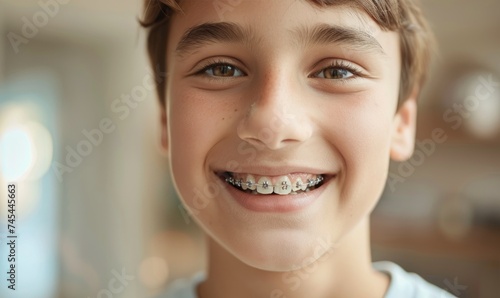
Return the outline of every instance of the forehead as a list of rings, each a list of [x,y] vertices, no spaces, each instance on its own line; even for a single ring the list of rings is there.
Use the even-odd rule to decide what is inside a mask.
[[[323,7],[316,5],[310,0],[199,0],[183,0],[179,3],[183,11],[175,14],[173,19],[186,21],[205,22],[228,22],[238,20],[244,23],[249,23],[260,24],[264,27],[270,24],[278,25],[288,21],[295,21],[300,20],[304,22],[326,21],[328,20],[346,24],[360,28],[370,32],[379,30],[378,25],[363,11],[355,5],[331,5]]]
[[[352,38],[345,34],[338,36],[338,41],[344,41],[346,48],[353,49],[377,50],[378,46],[381,53],[391,52],[395,45],[399,47],[397,33],[384,31],[364,12],[355,6],[337,5],[320,7],[307,0],[239,0],[235,1],[205,0],[183,0],[181,4],[182,12],[174,14],[171,20],[171,25],[168,40],[168,53],[174,53],[184,49],[186,36],[205,24],[231,24],[232,33],[237,31],[246,38],[234,38],[245,43],[248,48],[267,45],[269,50],[276,49],[278,44],[290,49],[308,45],[312,41],[311,36],[316,32],[316,41],[322,38],[326,40],[326,35],[341,31],[350,32]],[[334,30],[317,32],[331,26]],[[199,29],[197,37],[203,37],[203,31]],[[218,33],[227,35],[227,31],[216,31]],[[230,42],[232,37],[225,36]],[[347,42],[341,39],[347,37]]]

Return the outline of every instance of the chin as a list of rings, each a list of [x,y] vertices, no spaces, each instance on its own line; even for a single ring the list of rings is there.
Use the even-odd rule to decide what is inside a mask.
[[[265,271],[280,272],[286,272],[303,268],[309,266],[323,256],[332,252],[334,246],[331,235],[325,236],[316,235],[307,232],[289,231],[285,232],[277,230],[263,233],[255,237],[248,235],[245,239],[230,237],[231,240],[222,245],[227,252],[231,254],[240,261],[251,267]]]

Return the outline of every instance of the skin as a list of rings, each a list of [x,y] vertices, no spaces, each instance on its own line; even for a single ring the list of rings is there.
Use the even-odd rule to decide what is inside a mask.
[[[215,9],[212,1],[184,1],[181,6],[184,12],[173,15],[168,39],[167,60],[169,73],[166,106],[162,111],[162,143],[168,151],[175,186],[185,206],[207,235],[209,265],[207,278],[197,289],[199,297],[311,297],[311,292],[316,297],[383,297],[390,281],[387,276],[372,269],[369,238],[369,215],[378,200],[385,185],[390,158],[400,161],[412,156],[416,113],[415,92],[397,108],[401,64],[399,38],[396,33],[383,31],[363,12],[354,8],[337,6],[320,9],[306,1],[273,0],[243,1],[223,14],[223,20],[253,29],[251,42],[222,42],[212,43],[179,56],[176,49],[185,31],[206,22],[221,22],[221,14]],[[289,213],[272,213],[252,212],[240,207],[230,196],[221,180],[214,174],[215,170],[250,172],[250,166],[266,169],[285,166],[305,166],[337,177],[325,187],[319,199],[302,211]],[[344,44],[320,44],[304,46],[292,37],[297,26],[310,27],[321,23],[361,30],[374,37],[382,51]],[[220,67],[203,70],[213,60],[229,64],[234,68]],[[346,63],[358,73],[345,68]]]

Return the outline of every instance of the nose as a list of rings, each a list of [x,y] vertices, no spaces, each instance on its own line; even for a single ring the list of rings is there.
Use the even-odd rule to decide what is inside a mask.
[[[238,124],[237,131],[239,137],[243,140],[258,148],[267,148],[271,150],[277,150],[295,144],[301,143],[311,137],[313,131],[311,122],[307,115],[308,110],[306,105],[307,101],[300,96],[299,88],[299,84],[288,76],[279,74],[265,76],[257,83],[258,85],[252,97],[256,99],[248,108],[248,111]]]

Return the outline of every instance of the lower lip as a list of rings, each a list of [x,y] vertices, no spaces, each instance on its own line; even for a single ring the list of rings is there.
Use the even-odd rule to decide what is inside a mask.
[[[232,198],[236,200],[240,205],[246,209],[257,212],[261,212],[284,213],[298,211],[306,208],[318,199],[326,187],[335,177],[331,177],[319,187],[311,191],[293,195],[255,195],[240,191],[226,182],[223,182]]]

